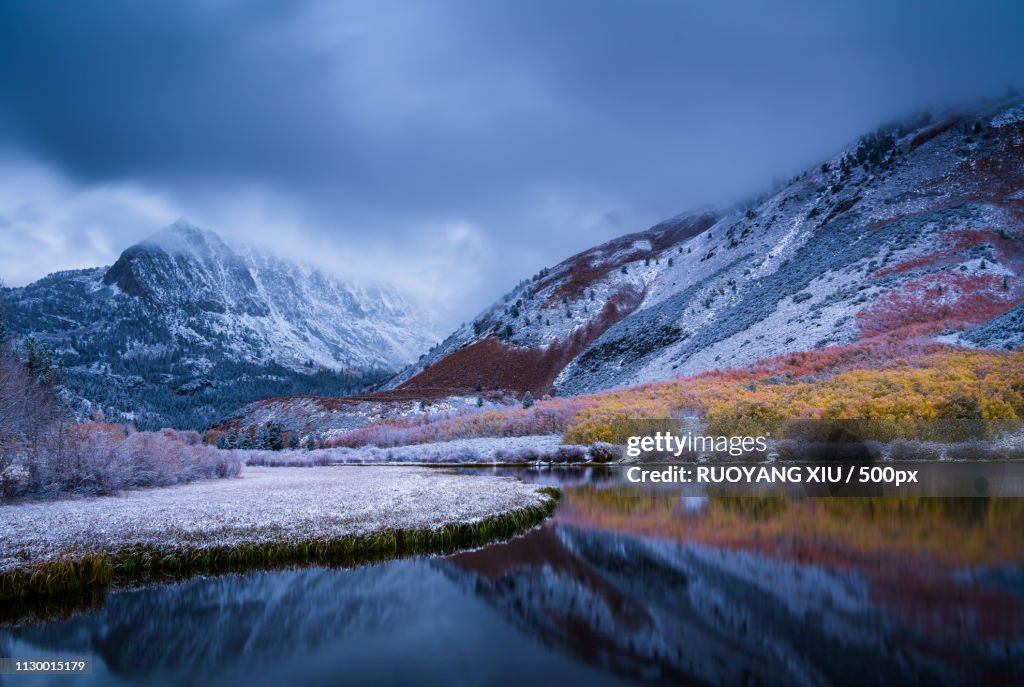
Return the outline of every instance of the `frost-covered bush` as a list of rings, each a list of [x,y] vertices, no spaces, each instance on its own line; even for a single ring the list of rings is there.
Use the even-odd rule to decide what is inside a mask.
[[[982,441],[971,441],[969,442],[962,442],[950,445],[947,451],[948,457],[953,460],[1019,460],[1024,459],[1024,447],[993,444]]]
[[[164,486],[202,479],[233,477],[238,475],[242,466],[242,456],[202,445],[197,433],[166,430],[158,432],[137,432],[119,425],[75,424],[66,421],[58,423],[30,443],[23,442],[9,455],[3,478],[4,496],[53,497],[66,494],[94,495],[114,493],[127,488]]]
[[[572,463],[584,462],[587,458],[587,451],[583,446],[568,445],[558,447],[554,453],[550,458],[551,462]]]
[[[620,448],[613,444],[604,442],[595,442],[590,445],[588,449],[590,457],[592,461],[602,463],[615,461],[621,459],[621,452]]]
[[[43,498],[67,494],[108,494],[125,488],[170,485],[199,479],[236,476],[242,467],[241,458],[203,445],[199,433],[168,430],[158,432],[139,432],[122,425],[74,422],[61,394],[61,372],[47,347],[30,339],[20,346],[3,336],[3,322],[0,318],[0,500],[23,496]]]
[[[588,458],[587,448],[580,446],[565,446],[557,435],[515,437],[455,439],[451,441],[383,448],[372,446],[364,446],[357,448],[334,448],[311,451],[284,451],[280,452],[258,451],[248,452],[247,464],[274,467],[306,467],[327,465],[404,463],[444,465],[494,463],[575,462],[585,462]]]
[[[305,451],[297,450],[279,452],[261,451],[252,451],[244,452],[246,465],[273,467],[309,467],[330,465],[335,462],[330,451],[322,450]]]
[[[890,457],[894,460],[902,461],[907,460],[939,460],[942,456],[942,450],[941,446],[933,442],[925,442],[901,439],[897,439],[890,444]]]
[[[521,447],[510,449],[500,449],[494,452],[494,462],[503,463],[530,463],[542,460],[543,454],[535,448],[531,447]]]

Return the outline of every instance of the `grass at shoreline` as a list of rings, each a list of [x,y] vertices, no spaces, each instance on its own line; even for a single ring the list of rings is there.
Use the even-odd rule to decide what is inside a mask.
[[[389,529],[373,533],[331,539],[198,548],[130,547],[107,553],[87,555],[68,560],[50,561],[30,568],[10,570],[0,575],[0,600],[6,608],[0,616],[2,622],[33,614],[33,607],[55,608],[81,605],[112,588],[129,587],[151,582],[184,579],[198,575],[278,569],[306,565],[345,567],[381,562],[414,555],[448,554],[510,539],[538,525],[554,513],[561,495],[560,490],[544,487],[538,490],[548,496],[542,505],[519,508],[471,523],[448,524],[437,528]]]

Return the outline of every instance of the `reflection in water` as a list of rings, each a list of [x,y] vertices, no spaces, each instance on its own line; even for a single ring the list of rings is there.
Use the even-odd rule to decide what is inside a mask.
[[[470,577],[463,582],[530,634],[591,663],[637,678],[677,681],[684,676],[717,684],[863,684],[867,676],[883,684],[1011,682],[1021,677],[1024,604],[1018,579],[1017,589],[991,579],[961,578],[956,569],[939,566],[915,570],[913,559],[871,560],[861,566],[821,564],[832,542],[821,542],[822,557],[813,562],[809,547],[796,547],[792,558],[766,555],[760,541],[713,548],[700,543],[684,544],[566,525],[550,525],[528,536],[537,546],[495,547],[449,559],[455,575]],[[550,554],[546,562],[535,560],[538,550]]]
[[[1024,681],[1024,499],[847,498],[831,499],[680,497],[664,491],[646,492],[608,480],[574,480],[554,520],[518,540],[443,559],[418,559],[353,570],[310,569],[220,577],[112,594],[104,607],[62,621],[0,629],[0,649],[19,656],[90,655],[96,658],[95,683],[188,684],[197,681],[221,684],[523,684],[711,683],[716,684],[1010,684]]]

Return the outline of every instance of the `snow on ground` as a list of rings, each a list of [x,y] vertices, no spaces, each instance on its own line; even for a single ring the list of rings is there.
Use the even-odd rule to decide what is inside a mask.
[[[549,497],[533,486],[508,477],[451,474],[427,468],[399,467],[348,467],[274,468],[247,467],[239,478],[198,482],[174,487],[135,491],[119,496],[28,503],[0,506],[0,573],[48,562],[91,554],[110,553],[126,547],[141,546],[171,550],[317,541],[369,534],[389,529],[413,530],[469,523],[512,511],[543,505]]]
[[[370,446],[355,448],[333,448],[310,451],[294,450],[274,452],[262,451],[250,453],[249,464],[285,466],[344,464],[373,464],[406,463],[429,464],[555,462],[577,462],[592,459],[587,447],[564,444],[560,435],[533,435],[516,437],[480,437],[385,448]]]

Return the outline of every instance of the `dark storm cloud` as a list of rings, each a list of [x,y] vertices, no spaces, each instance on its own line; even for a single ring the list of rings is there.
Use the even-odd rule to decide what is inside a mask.
[[[432,268],[465,282],[465,288],[427,294],[448,302],[449,315],[467,317],[521,276],[578,249],[691,207],[752,194],[812,163],[882,121],[924,106],[1000,93],[1024,74],[1024,5],[1018,2],[695,3],[683,2],[439,2],[435,3],[47,2],[39,0],[0,5],[0,151],[6,151],[9,179],[19,163],[47,168],[60,177],[46,201],[74,192],[78,201],[39,231],[71,246],[75,207],[88,206],[92,232],[117,248],[156,228],[103,222],[101,205],[131,196],[145,218],[185,213],[230,236],[271,240],[288,230],[302,250],[327,256],[335,246],[341,271],[374,257],[385,274],[412,272],[429,281]],[[14,252],[0,248],[0,275]],[[98,188],[110,193],[101,199],[79,197]]]

